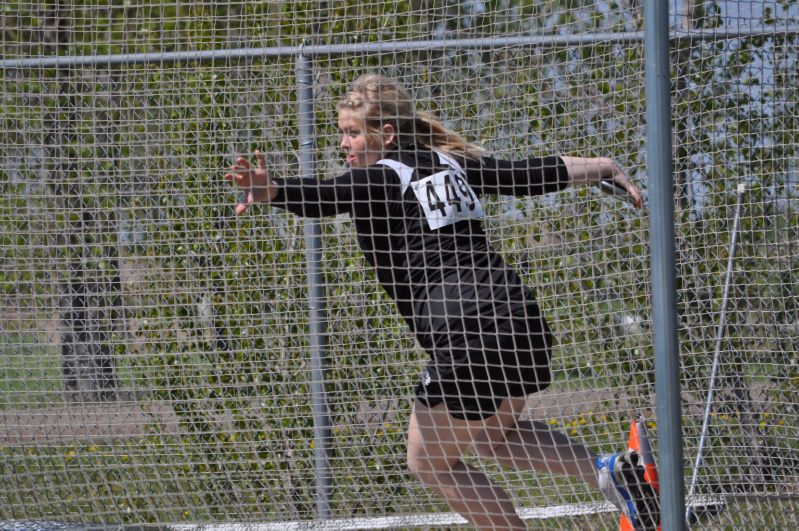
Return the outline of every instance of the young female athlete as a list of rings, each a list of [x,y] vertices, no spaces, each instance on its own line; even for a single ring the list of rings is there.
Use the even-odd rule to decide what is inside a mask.
[[[643,203],[639,191],[611,159],[549,156],[515,161],[496,160],[442,125],[432,114],[417,111],[405,88],[389,78],[370,73],[359,78],[338,105],[338,125],[349,171],[327,180],[270,177],[263,154],[255,152],[256,166],[240,156],[225,177],[246,192],[245,200],[235,208],[240,215],[253,203],[267,202],[302,216],[320,217],[348,213],[354,223],[360,247],[418,341],[432,358],[420,378],[409,423],[407,461],[411,471],[465,518],[481,529],[526,529],[507,495],[483,473],[462,461],[467,451],[509,467],[576,476],[597,487],[639,528],[656,528],[659,517],[656,493],[643,480],[635,455],[621,452],[601,457],[542,423],[520,420],[527,395],[550,386],[550,330],[531,291],[491,246],[480,222],[484,214],[481,197],[488,194],[541,195],[572,185],[611,180],[627,190],[638,208]]]

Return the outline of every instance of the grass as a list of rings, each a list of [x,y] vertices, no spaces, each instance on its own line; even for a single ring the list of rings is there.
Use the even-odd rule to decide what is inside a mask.
[[[247,445],[225,444],[211,448],[220,455],[200,451],[192,439],[154,436],[111,441],[89,441],[44,445],[0,446],[0,520],[35,519],[72,522],[133,523],[180,523],[213,522],[221,518],[242,522],[304,519],[313,516],[313,476],[296,461],[284,470],[266,468],[271,458],[242,460],[238,453],[224,453],[234,446],[246,451]],[[0,410],[17,409],[28,410],[62,404],[63,391],[59,348],[33,333],[5,333],[0,336]],[[392,470],[378,473],[361,467],[359,445],[352,443],[352,480],[343,481],[334,488],[345,497],[356,496],[358,501],[342,500],[345,506],[352,504],[365,514],[379,514],[384,507],[394,507],[400,512],[410,512],[408,501],[429,500],[416,483],[403,472],[400,456]],[[487,471],[494,474],[520,498],[520,505],[529,506],[559,499],[566,503],[601,500],[596,493],[562,478],[494,470],[488,466]],[[630,421],[624,413],[586,412],[548,419],[550,426],[600,447],[618,447]],[[793,519],[795,500],[769,499],[736,504],[707,524],[712,528],[742,528],[754,523],[764,528]],[[593,528],[616,529],[617,517],[609,512],[597,515],[547,520],[542,524],[555,529]],[[795,443],[790,416],[764,415],[758,428],[793,447]],[[394,426],[385,426],[387,434],[370,433],[366,443],[393,452],[403,445],[404,433],[394,433]],[[246,468],[249,477],[230,481],[229,473]],[[734,419],[714,415],[714,424],[734,423]],[[397,485],[385,485],[376,480],[380,478]],[[301,503],[285,496],[301,496]],[[121,366],[122,375],[131,372]],[[606,409],[596,403],[597,412]]]
[[[62,394],[63,388],[61,372],[60,355],[58,347],[41,341],[35,333],[0,333],[0,410],[19,408],[32,408],[50,406],[63,401]]]
[[[124,441],[57,446],[17,447],[0,447],[0,476],[6,481],[0,489],[0,520],[28,519],[32,518],[65,522],[84,522],[123,523],[127,521],[146,522],[174,522],[208,519],[210,514],[202,495],[203,490],[189,477],[181,476],[181,464],[187,461],[178,441],[167,444],[160,440],[129,439]],[[35,506],[30,505],[35,498]]]

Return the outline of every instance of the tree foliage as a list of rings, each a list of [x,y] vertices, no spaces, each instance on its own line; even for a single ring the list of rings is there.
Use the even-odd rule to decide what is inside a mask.
[[[268,519],[278,515],[313,516],[313,433],[304,247],[301,220],[264,206],[237,220],[231,215],[235,194],[220,178],[237,153],[267,152],[275,175],[296,176],[298,156],[296,82],[292,57],[231,58],[216,62],[101,64],[86,68],[16,69],[4,79],[0,221],[4,266],[0,273],[0,304],[20,315],[4,327],[38,331],[37,321],[52,317],[75,270],[106,297],[93,303],[114,310],[96,319],[123,375],[122,387],[140,399],[169,403],[180,419],[182,438],[174,442],[154,423],[151,447],[177,445],[180,464],[171,472],[196,489],[198,499],[184,500],[207,519]],[[737,184],[747,184],[724,348],[723,374],[731,390],[770,380],[766,396],[773,405],[796,404],[799,248],[797,194],[796,38],[774,35],[693,43],[681,53],[673,110],[678,136],[677,238],[680,330],[687,392],[702,396],[714,348]],[[614,157],[646,188],[642,47],[600,42],[577,47],[426,50],[314,57],[316,152],[320,176],[341,171],[335,134],[335,102],[352,78],[373,69],[403,79],[423,106],[439,113],[450,126],[502,157],[555,153]],[[103,55],[518,35],[632,31],[641,29],[641,14],[616,2],[399,0],[323,2],[93,2],[54,2],[34,9],[28,1],[4,3],[4,57]],[[653,379],[649,308],[647,228],[654,221],[581,189],[543,198],[493,198],[488,205],[491,239],[534,287],[559,339],[554,364],[560,386],[604,386],[626,394],[636,409],[650,409]],[[346,219],[323,221],[329,368],[327,386],[332,425],[336,516],[392,513],[412,495],[418,512],[436,506],[418,487],[409,487],[402,460],[408,400],[424,359],[361,257]],[[151,498],[130,495],[139,506],[111,518],[141,523],[159,512]],[[708,1],[696,25],[712,29],[724,20]],[[761,22],[774,26],[780,14],[770,12]]]

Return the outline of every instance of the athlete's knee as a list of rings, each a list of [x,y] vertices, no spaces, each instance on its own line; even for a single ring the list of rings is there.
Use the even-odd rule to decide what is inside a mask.
[[[471,451],[482,459],[497,460],[497,451],[506,446],[509,440],[519,428],[516,411],[523,407],[518,404],[518,400],[511,399],[511,402],[506,401],[496,413],[495,422],[486,426],[485,429],[474,437],[471,446]]]
[[[423,477],[432,470],[429,459],[424,451],[424,446],[420,444],[413,444],[408,446],[406,460],[408,470],[423,481]]]
[[[472,446],[472,450],[475,455],[481,459],[492,460],[496,459],[497,455],[497,449],[506,442],[504,439],[497,441],[488,440],[475,442]]]
[[[449,470],[452,466],[446,460],[440,457],[432,456],[427,452],[424,445],[420,444],[409,445],[407,455],[407,466],[410,472],[414,474],[423,484],[429,485],[438,483],[438,478],[440,474]]]

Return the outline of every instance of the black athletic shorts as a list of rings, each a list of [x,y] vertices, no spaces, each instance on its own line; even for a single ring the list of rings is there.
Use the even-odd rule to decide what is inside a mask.
[[[551,384],[551,332],[536,303],[529,301],[508,316],[465,320],[465,327],[461,330],[446,332],[446,341],[436,341],[431,356],[431,361],[423,372],[421,380],[416,389],[416,398],[429,408],[444,402],[453,417],[464,420],[479,420],[492,416],[504,398],[525,396],[546,389]]]

